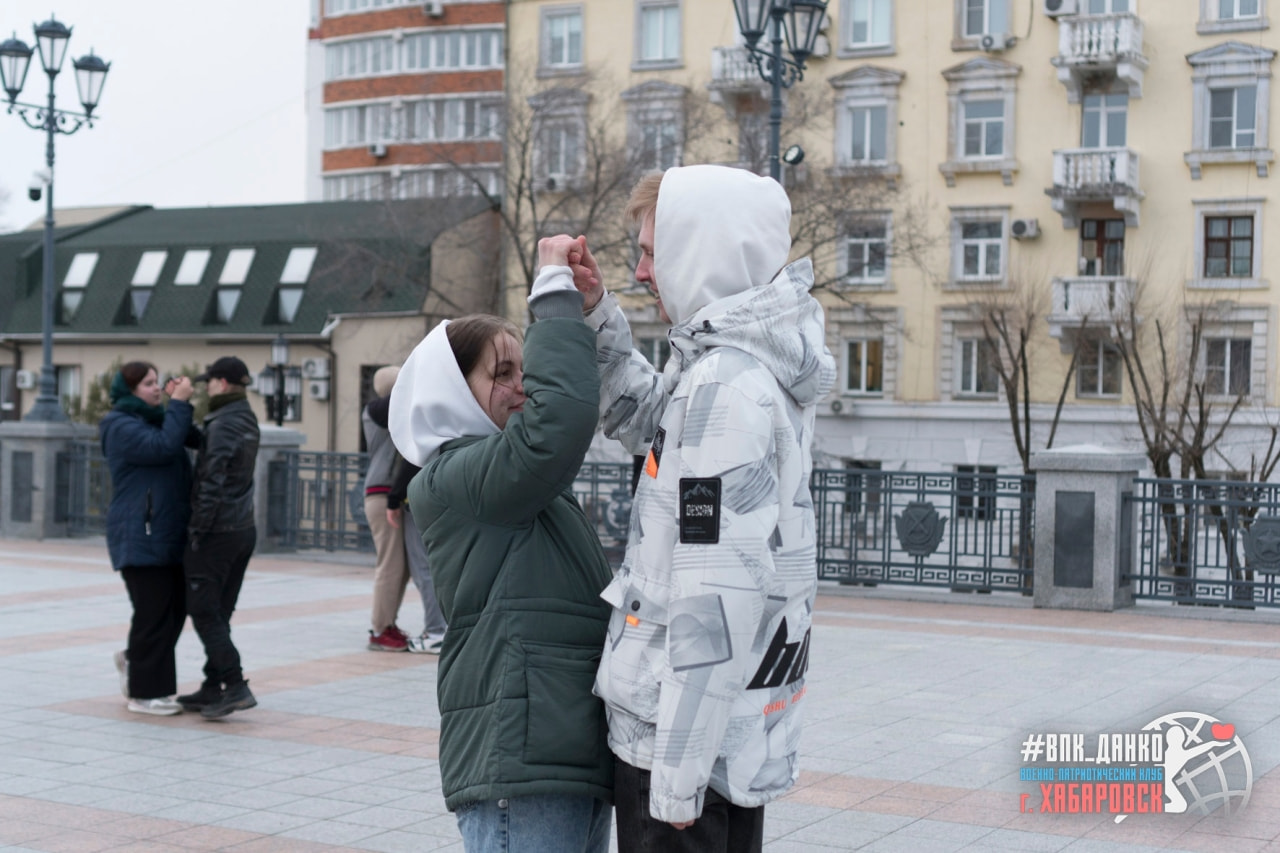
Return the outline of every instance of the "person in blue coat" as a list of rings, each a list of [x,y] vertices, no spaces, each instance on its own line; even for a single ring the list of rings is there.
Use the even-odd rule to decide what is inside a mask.
[[[177,691],[175,649],[186,618],[183,560],[190,509],[192,466],[186,450],[199,440],[193,426],[192,383],[186,376],[170,379],[162,390],[155,367],[143,361],[127,362],[113,378],[109,393],[113,408],[99,423],[99,437],[111,477],[112,495],[107,516],[107,543],[112,566],[122,575],[133,607],[127,650],[114,655],[129,711],[167,716],[181,712],[182,708],[173,698]],[[166,408],[161,406],[163,392],[171,396]]]

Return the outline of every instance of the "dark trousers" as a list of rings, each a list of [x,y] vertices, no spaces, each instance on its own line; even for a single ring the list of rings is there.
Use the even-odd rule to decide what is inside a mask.
[[[231,639],[230,621],[236,605],[249,559],[256,544],[256,528],[201,534],[195,548],[189,543],[184,556],[187,608],[205,650],[207,660],[204,668],[205,684],[216,687],[236,685],[244,681],[239,654]]]
[[[736,806],[708,787],[705,793],[702,815],[689,827],[679,831],[670,824],[652,818],[650,814],[650,772],[636,768],[615,758],[615,809],[619,853],[758,853],[762,850],[764,807],[747,808]]]
[[[129,662],[129,693],[132,698],[148,699],[172,696],[177,691],[175,649],[186,618],[183,568],[181,564],[168,566],[122,567],[121,573],[133,607],[126,655]]]

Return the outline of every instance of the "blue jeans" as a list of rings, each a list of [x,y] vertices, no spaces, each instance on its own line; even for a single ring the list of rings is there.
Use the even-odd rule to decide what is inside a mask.
[[[466,804],[457,811],[458,825],[467,853],[607,853],[609,846],[612,810],[608,804],[588,795],[545,794],[521,796]]]

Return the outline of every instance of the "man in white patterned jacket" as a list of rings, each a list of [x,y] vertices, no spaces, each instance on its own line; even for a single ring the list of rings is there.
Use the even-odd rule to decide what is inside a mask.
[[[814,513],[809,487],[815,407],[835,382],[834,361],[824,345],[823,309],[811,295],[812,267],[807,258],[788,265],[790,202],[778,183],[738,169],[692,165],[645,177],[633,192],[626,215],[640,230],[641,257],[634,277],[653,291],[661,318],[670,324],[671,359],[660,374],[633,350],[630,330],[615,297],[606,293],[585,241],[573,272],[597,335],[604,433],[646,459],[634,500],[626,558],[603,597],[615,608],[595,687],[609,711],[609,744],[614,754],[619,851],[760,851],[764,805],[794,785],[816,581]]]

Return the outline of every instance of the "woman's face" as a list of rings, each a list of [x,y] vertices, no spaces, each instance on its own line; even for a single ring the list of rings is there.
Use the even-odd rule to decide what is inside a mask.
[[[161,404],[162,389],[158,382],[156,370],[148,370],[148,372],[133,390],[134,395],[138,397],[150,406],[157,406]]]
[[[521,412],[526,399],[522,384],[522,352],[519,342],[509,333],[504,332],[497,335],[486,349],[485,354],[466,377],[467,383],[477,401],[499,429],[504,429],[512,412]]]

